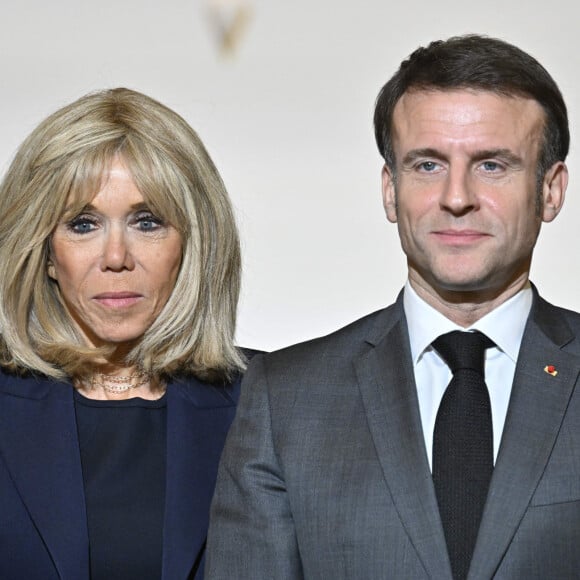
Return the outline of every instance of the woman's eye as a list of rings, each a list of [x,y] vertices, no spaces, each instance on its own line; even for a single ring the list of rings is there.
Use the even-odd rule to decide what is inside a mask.
[[[164,224],[161,222],[163,221],[151,214],[146,214],[144,215],[138,215],[135,220],[138,227],[142,231],[154,231],[158,229]]]
[[[80,216],[75,218],[68,222],[67,226],[69,230],[75,233],[80,234],[86,234],[91,232],[96,229],[97,225],[95,220],[86,216]]]

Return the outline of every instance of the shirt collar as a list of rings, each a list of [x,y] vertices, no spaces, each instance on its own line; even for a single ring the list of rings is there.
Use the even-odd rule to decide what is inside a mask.
[[[521,342],[533,299],[533,293],[529,281],[523,289],[479,320],[472,326],[466,329],[459,326],[447,318],[419,297],[407,280],[404,290],[403,303],[408,326],[413,363],[417,364],[424,353],[438,336],[454,330],[479,330],[487,336],[515,363],[517,359]]]

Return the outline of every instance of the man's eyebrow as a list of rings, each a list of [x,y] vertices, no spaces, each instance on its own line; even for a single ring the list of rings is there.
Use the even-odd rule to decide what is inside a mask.
[[[473,161],[479,161],[487,159],[498,159],[511,166],[520,167],[523,163],[522,158],[509,149],[505,148],[498,148],[494,149],[487,149],[475,151],[470,155]],[[447,159],[446,155],[434,148],[419,148],[407,152],[402,161],[403,166],[407,166],[422,158],[431,158],[443,160]]]
[[[445,159],[445,156],[439,151],[433,148],[420,148],[418,149],[413,149],[406,153],[402,160],[402,164],[405,166],[409,165],[413,163],[419,159],[427,157],[428,158]]]
[[[523,162],[522,158],[509,149],[503,148],[497,148],[499,149],[478,150],[471,156],[475,161],[479,161],[487,159],[497,159],[502,161],[511,166],[519,167],[522,166]]]

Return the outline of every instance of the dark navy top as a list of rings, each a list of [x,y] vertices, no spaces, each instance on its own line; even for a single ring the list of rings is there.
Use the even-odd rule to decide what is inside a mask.
[[[90,555],[91,580],[157,580],[161,577],[166,463],[166,397],[153,401],[137,398],[115,401],[91,400],[75,391],[75,404],[86,502]]]

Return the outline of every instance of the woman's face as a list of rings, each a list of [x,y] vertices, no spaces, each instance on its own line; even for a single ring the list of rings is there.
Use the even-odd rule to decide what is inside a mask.
[[[91,345],[126,345],[139,339],[156,319],[172,293],[180,266],[182,246],[179,233],[152,213],[121,159],[115,158],[104,186],[78,215],[63,218],[52,235],[48,275],[57,282],[69,313]]]

